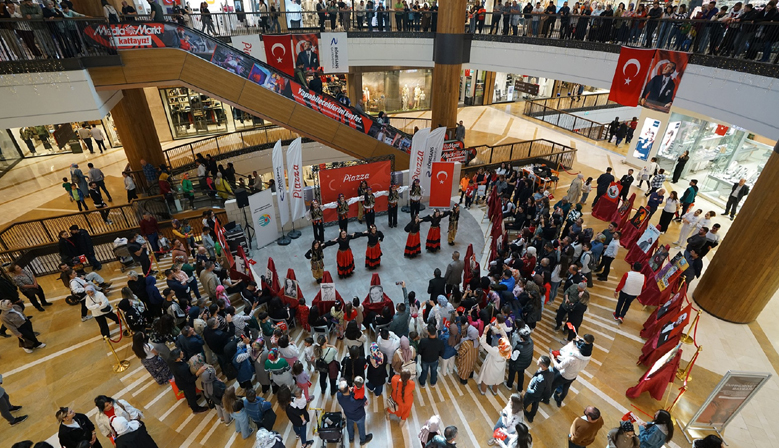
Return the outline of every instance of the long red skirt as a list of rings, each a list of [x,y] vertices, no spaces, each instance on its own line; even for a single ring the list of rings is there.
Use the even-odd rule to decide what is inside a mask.
[[[355,268],[353,255],[351,249],[348,249],[344,251],[339,250],[337,253],[337,263],[339,279],[351,275],[354,271]]]
[[[407,240],[406,246],[404,252],[404,257],[412,258],[421,253],[421,249],[419,231],[414,233],[409,233]]]
[[[365,257],[365,267],[371,269],[379,267],[381,260],[382,253],[380,243],[378,243],[374,246],[367,246]]]
[[[431,226],[428,232],[426,243],[426,250],[434,252],[440,250],[440,227],[436,226]]]

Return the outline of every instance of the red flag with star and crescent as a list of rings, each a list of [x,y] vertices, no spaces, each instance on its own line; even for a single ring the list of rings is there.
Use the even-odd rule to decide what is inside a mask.
[[[429,203],[430,207],[449,207],[451,203],[454,168],[454,162],[433,162],[432,167],[431,190]]]
[[[609,100],[620,104],[626,106],[634,107],[638,105],[638,101],[641,93],[656,50],[652,49],[641,49],[622,46],[619,58],[612,82],[609,96]]]
[[[292,38],[290,34],[282,35],[263,35],[263,40],[267,63],[271,66],[291,76],[294,75],[294,54],[292,46]]]

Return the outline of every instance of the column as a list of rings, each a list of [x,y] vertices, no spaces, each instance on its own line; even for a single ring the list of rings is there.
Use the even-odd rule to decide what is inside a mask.
[[[776,197],[779,186],[779,143],[777,143],[753,189],[742,202],[742,206],[728,233],[719,246],[717,252],[693,293],[693,298],[702,309],[718,318],[735,323],[749,323],[755,320],[779,288],[779,271],[775,264],[779,254],[779,233],[776,225],[779,220],[779,202]]]
[[[457,125],[457,112],[460,78],[463,63],[468,62],[467,57],[470,51],[470,40],[466,39],[465,28],[466,0],[450,0],[439,3],[439,15],[434,47],[434,64],[432,87],[432,120],[431,124],[433,128],[440,126],[453,127]]]
[[[154,123],[143,88],[122,90],[123,98],[111,111],[120,139],[132,170],[137,171],[142,169],[140,160],[144,159],[155,166],[166,163],[158,137],[155,131]]]

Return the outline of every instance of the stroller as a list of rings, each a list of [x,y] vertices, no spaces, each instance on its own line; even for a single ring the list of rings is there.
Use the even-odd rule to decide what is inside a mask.
[[[320,408],[312,408],[315,412],[317,424],[315,430],[315,436],[317,433],[322,442],[322,448],[326,447],[328,443],[339,443],[339,448],[344,448],[345,444],[343,434],[345,424],[345,420],[343,416],[340,412],[325,412]]]
[[[137,265],[128,248],[128,240],[125,238],[116,238],[113,243],[113,251],[117,259],[120,263],[120,268],[121,272],[124,272],[131,267]]]

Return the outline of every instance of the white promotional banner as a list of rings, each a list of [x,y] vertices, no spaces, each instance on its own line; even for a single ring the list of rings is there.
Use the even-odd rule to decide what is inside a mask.
[[[253,225],[258,250],[259,249],[275,241],[279,236],[279,231],[275,215],[275,208],[273,202],[273,195],[271,189],[267,189],[249,196],[249,207],[251,211],[251,217]]]
[[[251,35],[231,36],[231,46],[263,62],[266,62],[266,55],[264,50],[264,46],[260,38],[259,34],[249,34]]]
[[[412,138],[412,143],[410,151],[409,176],[409,186],[416,179],[421,179],[423,173],[425,144],[427,138],[430,133],[430,128],[425,128],[417,131]]]
[[[280,223],[283,232],[283,227],[289,220],[287,189],[285,180],[284,159],[284,153],[282,147],[281,140],[278,140],[275,145],[272,152],[272,161],[274,178],[276,185],[277,198],[279,209]]]
[[[430,132],[425,141],[424,156],[422,171],[422,174],[420,178],[420,184],[425,191],[425,195],[430,195],[430,183],[433,172],[433,163],[441,161],[446,130],[446,127],[440,127]]]
[[[289,146],[287,152],[287,171],[289,179],[289,194],[291,218],[293,222],[298,219],[302,218],[305,214],[306,209],[303,194],[304,183],[303,178],[302,151],[301,138],[297,138]]]
[[[349,73],[349,62],[347,38],[347,33],[322,33],[319,42],[319,47],[320,63],[324,73]]]

